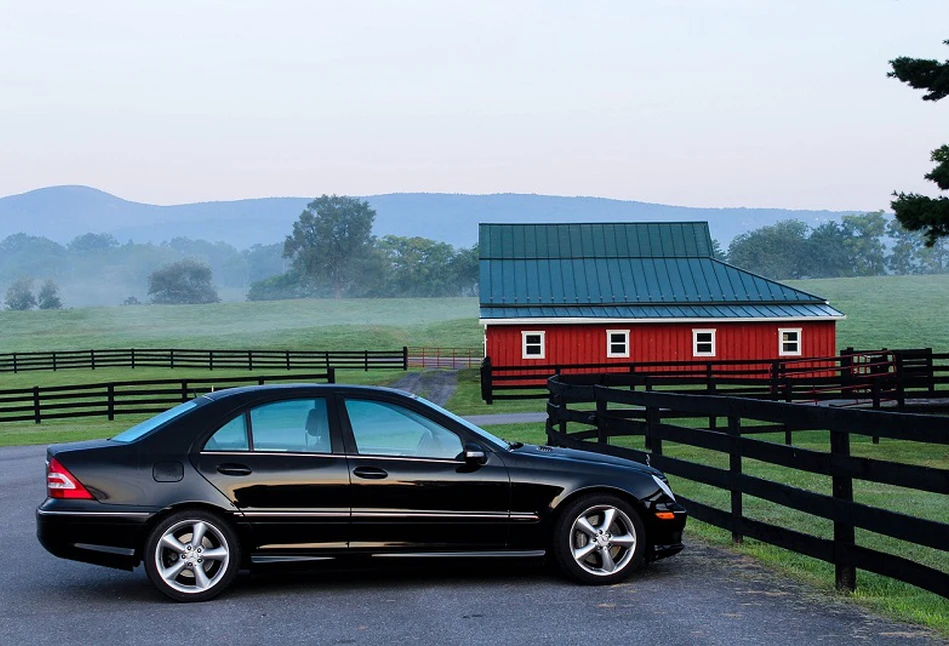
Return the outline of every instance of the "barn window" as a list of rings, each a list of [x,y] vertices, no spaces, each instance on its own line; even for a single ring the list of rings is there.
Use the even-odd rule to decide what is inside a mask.
[[[545,358],[545,331],[522,331],[522,358],[527,359],[541,359]]]
[[[692,329],[693,341],[693,356],[698,357],[712,357],[716,356],[716,329]]]
[[[778,350],[779,356],[799,356],[802,354],[801,347],[801,328],[778,328],[779,347]]]
[[[627,358],[630,356],[629,343],[629,330],[606,330],[607,346],[607,358]]]

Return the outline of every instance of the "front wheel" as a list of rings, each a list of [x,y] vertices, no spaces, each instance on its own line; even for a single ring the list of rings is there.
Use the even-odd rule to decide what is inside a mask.
[[[554,555],[559,566],[566,575],[579,582],[590,585],[614,584],[625,579],[642,566],[645,547],[645,533],[642,521],[634,509],[625,501],[615,496],[594,494],[580,498],[569,505],[558,518],[554,530]]]
[[[177,601],[204,601],[214,598],[230,585],[237,573],[240,559],[238,540],[232,528],[218,516],[202,511],[195,510],[176,513],[162,520],[151,532],[147,541],[144,560],[147,574],[154,585],[165,595]]]

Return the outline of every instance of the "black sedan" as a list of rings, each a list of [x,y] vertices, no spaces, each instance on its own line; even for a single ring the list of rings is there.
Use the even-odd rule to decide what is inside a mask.
[[[568,577],[585,584],[611,584],[625,579],[646,561],[679,553],[686,516],[661,472],[649,466],[592,452],[509,443],[420,398],[390,389],[334,385],[293,385],[238,388],[220,391],[183,403],[108,440],[49,446],[47,460],[48,497],[37,510],[37,535],[44,548],[60,557],[130,570],[143,561],[149,578],[161,592],[178,601],[207,601],[229,587],[239,568],[277,562],[299,563],[359,556],[398,558],[427,557],[552,557]]]

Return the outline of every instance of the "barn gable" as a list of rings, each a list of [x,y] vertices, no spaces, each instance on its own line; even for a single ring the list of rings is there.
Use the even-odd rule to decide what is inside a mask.
[[[712,245],[707,222],[677,223],[488,224],[480,224],[480,319],[483,324],[502,324],[522,321],[557,323],[599,322],[724,321],[838,320],[844,316],[822,298],[732,266],[712,258]]]

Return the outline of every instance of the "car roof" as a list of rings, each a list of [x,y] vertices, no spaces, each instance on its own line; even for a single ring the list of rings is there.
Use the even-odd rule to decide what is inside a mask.
[[[215,401],[246,394],[283,393],[291,394],[300,391],[310,392],[323,390],[329,392],[373,393],[371,392],[395,394],[404,396],[408,394],[404,391],[385,387],[341,384],[294,383],[275,384],[244,386],[216,390],[208,393],[203,397]]]

